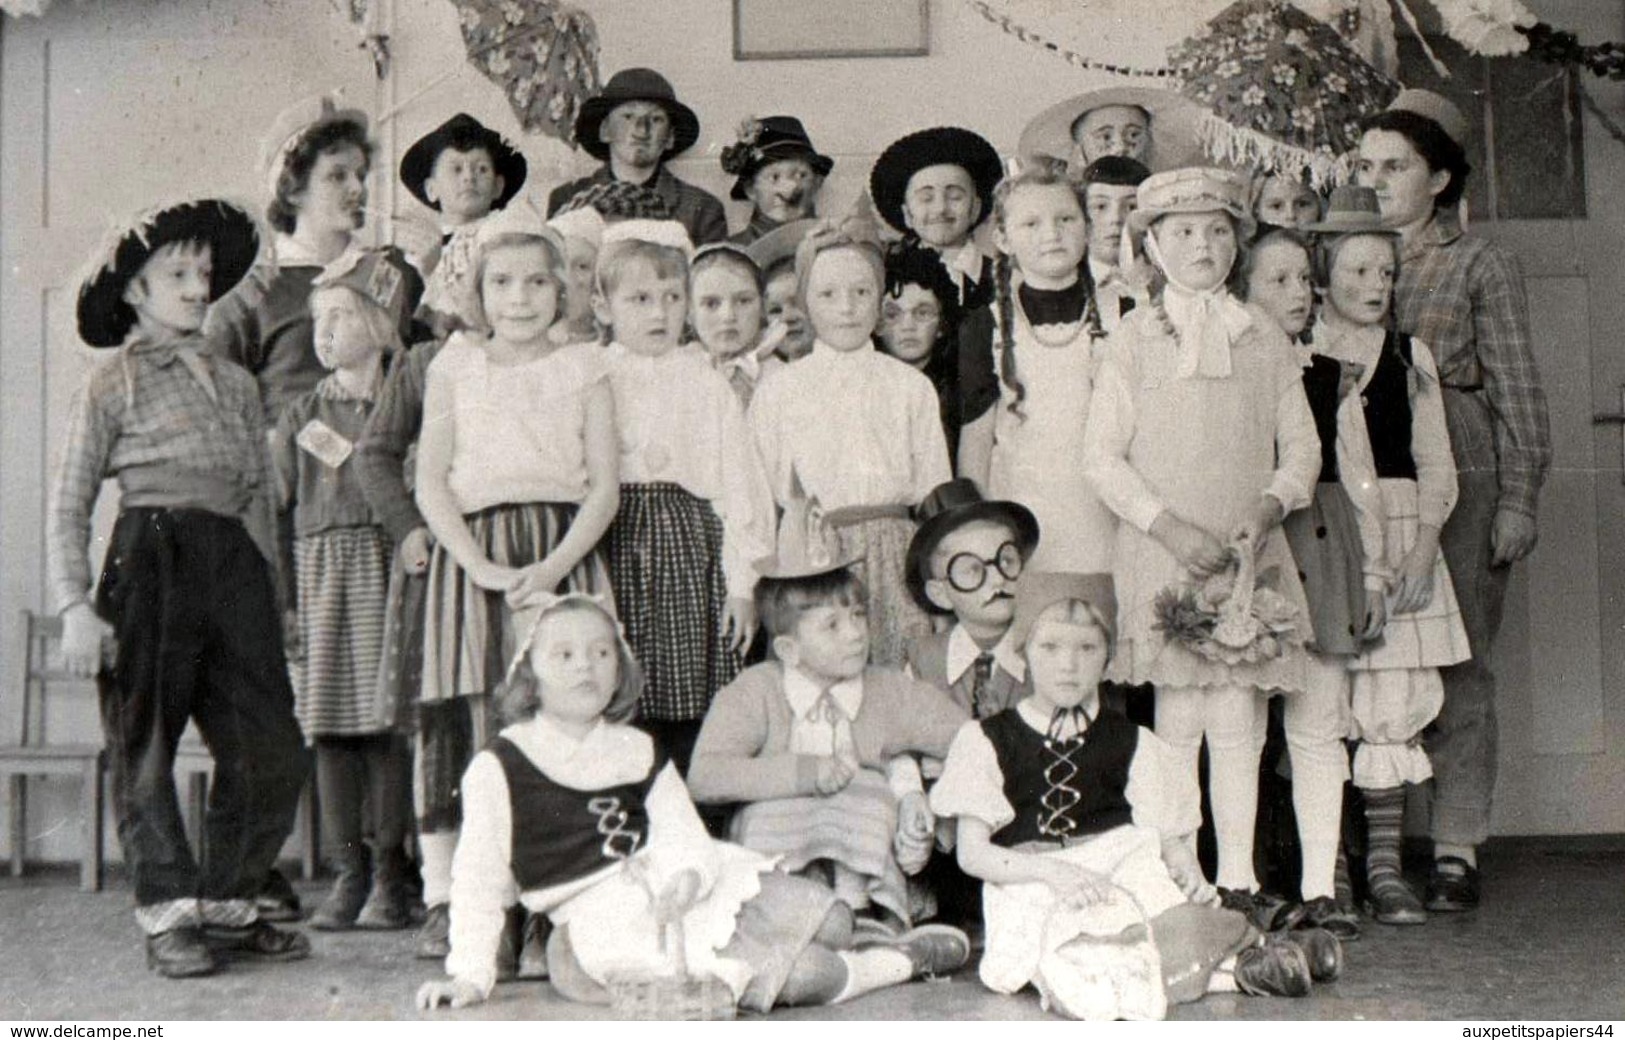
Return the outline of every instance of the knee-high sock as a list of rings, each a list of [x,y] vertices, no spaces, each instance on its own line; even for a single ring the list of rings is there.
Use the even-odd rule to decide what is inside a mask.
[[[847,967],[847,983],[831,1003],[841,1003],[868,992],[906,982],[913,976],[913,964],[908,955],[893,947],[872,947],[855,951],[838,951],[838,955]]]
[[[1347,754],[1343,743],[1348,731],[1348,674],[1340,660],[1311,655],[1305,692],[1285,698],[1284,725],[1292,769],[1292,797],[1302,853],[1302,896],[1304,900],[1334,896],[1334,877],[1341,824],[1343,787],[1349,775]]]
[[[1401,845],[1405,792],[1403,787],[1364,790],[1368,828],[1367,879],[1373,894],[1386,886],[1403,885],[1401,865]]]
[[[424,885],[423,898],[426,906],[433,906],[450,902],[451,867],[458,834],[451,832],[422,833],[419,838],[420,853],[422,861],[421,871]]]
[[[1259,756],[1266,719],[1266,700],[1251,686],[1208,688],[1197,695],[1204,698],[1205,729],[1209,750],[1211,799],[1214,825],[1218,846],[1218,885],[1229,889],[1252,890],[1258,887],[1253,865],[1254,832],[1257,812]]]

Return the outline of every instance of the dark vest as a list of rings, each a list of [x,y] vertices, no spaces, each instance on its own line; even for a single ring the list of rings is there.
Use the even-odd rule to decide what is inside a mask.
[[[1082,796],[1065,814],[1076,826],[1069,833],[1073,838],[1099,834],[1132,822],[1132,811],[1126,797],[1129,770],[1138,742],[1138,727],[1111,709],[1103,709],[1081,738],[1061,746],[1078,771],[1066,784]],[[1015,818],[991,836],[994,843],[1008,848],[1032,841],[1056,841],[1057,835],[1044,833],[1040,825],[1052,812],[1043,803],[1043,796],[1052,789],[1044,770],[1057,759],[1045,746],[1045,737],[1031,728],[1013,707],[981,722],[982,729],[995,751],[1003,778],[1003,794],[1015,811]]]
[[[1409,374],[1412,368],[1412,345],[1410,336],[1390,330],[1385,338],[1375,371],[1362,396],[1363,408],[1377,476],[1381,478],[1416,480],[1417,470],[1412,451],[1412,410],[1409,393]]]
[[[1322,463],[1318,480],[1323,484],[1339,481],[1336,447],[1337,433],[1338,394],[1341,378],[1341,365],[1336,359],[1314,353],[1310,366],[1303,370],[1303,385],[1319,438]]]
[[[550,887],[583,878],[643,847],[650,829],[645,800],[667,759],[657,746],[652,768],[643,780],[608,788],[584,791],[562,785],[545,776],[513,742],[499,736],[488,746],[502,766],[508,784],[512,824],[511,869],[522,891]]]

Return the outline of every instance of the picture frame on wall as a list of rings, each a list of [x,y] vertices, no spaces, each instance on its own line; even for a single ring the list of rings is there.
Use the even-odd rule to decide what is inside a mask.
[[[867,57],[899,57],[926,56],[929,52],[929,0],[819,0],[815,4],[802,0],[733,0],[733,54],[735,61]]]

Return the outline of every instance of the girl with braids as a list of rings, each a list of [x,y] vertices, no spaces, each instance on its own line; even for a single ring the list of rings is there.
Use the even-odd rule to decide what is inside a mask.
[[[1280,527],[1284,515],[1309,504],[1321,465],[1318,434],[1303,389],[1300,363],[1287,337],[1270,317],[1237,301],[1224,288],[1243,236],[1253,231],[1246,180],[1227,169],[1186,168],[1153,175],[1142,184],[1128,226],[1160,273],[1148,307],[1135,309],[1112,334],[1095,383],[1085,441],[1084,468],[1103,500],[1119,518],[1113,564],[1119,607],[1119,645],[1107,677],[1119,682],[1156,684],[1156,732],[1175,748],[1193,777],[1204,738],[1209,750],[1213,820],[1219,846],[1217,882],[1230,904],[1268,926],[1286,923],[1256,895],[1253,846],[1266,701],[1272,691],[1298,695],[1305,684],[1304,639],[1310,628],[1299,575]],[[1191,587],[1232,567],[1239,552],[1255,553],[1257,571],[1292,607],[1293,625],[1272,653],[1231,663],[1197,653],[1161,627],[1155,605],[1163,590]]]
[[[994,192],[996,258],[993,305],[968,318],[961,333],[961,368],[967,422],[961,434],[960,473],[978,483],[989,497],[1021,502],[1037,515],[1044,537],[1031,566],[1082,573],[1110,573],[1116,520],[1091,488],[1080,465],[1091,390],[1105,334],[1086,262],[1087,231],[1083,203],[1060,162],[1041,158],[1005,178]]]

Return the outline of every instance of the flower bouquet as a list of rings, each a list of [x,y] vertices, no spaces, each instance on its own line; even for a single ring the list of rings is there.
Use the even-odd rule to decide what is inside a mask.
[[[1154,600],[1155,628],[1172,641],[1209,660],[1226,665],[1258,664],[1275,659],[1296,642],[1292,637],[1299,625],[1298,610],[1278,588],[1278,570],[1272,567],[1258,573],[1253,546],[1243,537],[1231,546],[1231,564],[1225,569],[1195,584],[1181,583],[1164,589]]]

